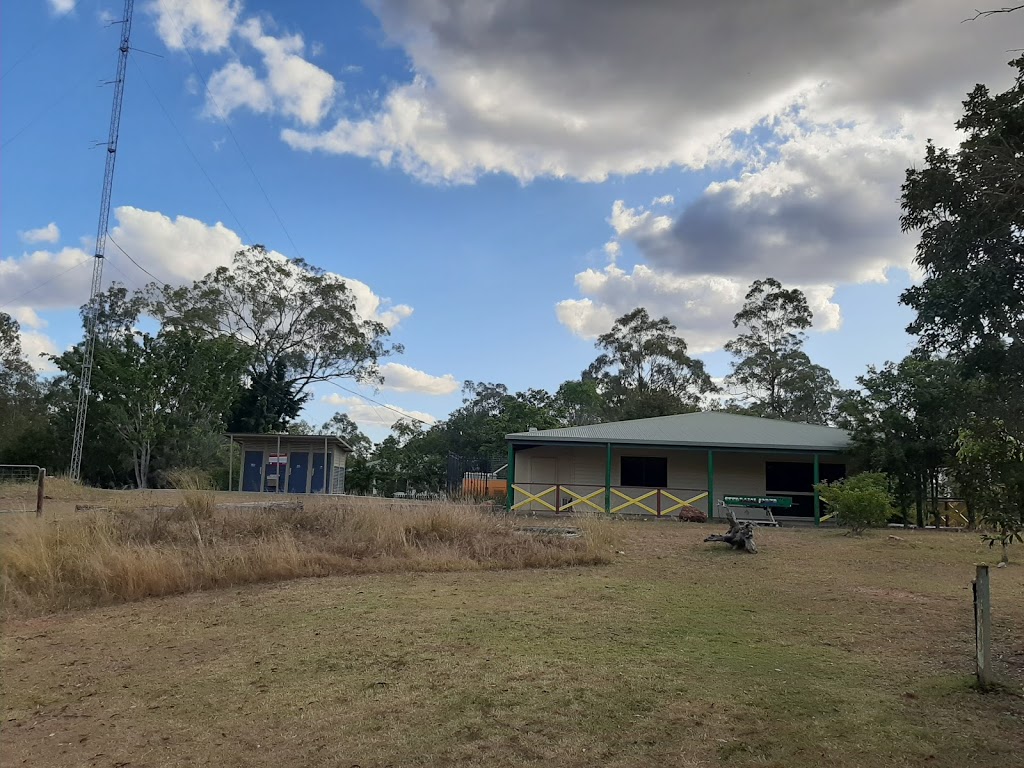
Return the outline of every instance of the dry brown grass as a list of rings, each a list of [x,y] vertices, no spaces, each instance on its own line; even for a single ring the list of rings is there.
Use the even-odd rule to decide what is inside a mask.
[[[58,519],[19,515],[6,519],[0,548],[0,598],[5,614],[29,615],[240,584],[333,574],[400,571],[445,571],[552,567],[606,562],[612,551],[606,523],[584,521],[588,534],[576,539],[517,534],[511,519],[474,507],[443,503],[394,505],[311,499],[294,508],[243,507],[215,508],[213,493],[194,478],[179,478],[182,496],[179,506],[142,509],[121,506],[85,511]]]
[[[848,537],[835,530],[758,530],[760,555],[748,556],[701,540],[722,525],[609,522],[619,551],[607,567],[434,573],[384,573],[300,580],[202,592],[35,618],[10,618],[2,639],[4,679],[0,764],[61,767],[112,766],[252,768],[366,766],[641,768],[649,766],[773,768],[1008,768],[1019,765],[1024,743],[1024,565],[992,570],[993,643],[1006,691],[982,695],[971,686],[974,650],[970,584],[976,561],[998,557],[973,535],[917,531]]]

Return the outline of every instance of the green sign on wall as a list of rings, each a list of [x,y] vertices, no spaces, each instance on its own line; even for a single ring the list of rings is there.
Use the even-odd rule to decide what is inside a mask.
[[[727,495],[722,498],[726,507],[750,507],[773,508],[792,508],[792,497],[743,496],[739,496]]]

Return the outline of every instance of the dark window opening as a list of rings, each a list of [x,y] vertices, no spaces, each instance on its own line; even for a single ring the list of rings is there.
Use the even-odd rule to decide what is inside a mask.
[[[622,486],[660,488],[667,488],[667,457],[631,457],[623,456],[621,460],[621,473],[620,482]]]
[[[771,493],[813,493],[814,470],[812,462],[766,462],[766,492]],[[819,468],[819,476],[821,481],[831,482],[845,477],[845,465],[820,463]]]

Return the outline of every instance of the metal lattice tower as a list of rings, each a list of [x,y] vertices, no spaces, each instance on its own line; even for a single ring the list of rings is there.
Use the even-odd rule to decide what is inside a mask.
[[[71,479],[76,480],[80,478],[86,420],[90,396],[97,327],[98,302],[97,297],[101,290],[104,259],[108,229],[111,198],[127,63],[130,50],[130,37],[134,0],[125,0],[116,76],[114,82],[114,92],[108,138],[106,148],[107,152],[94,256],[89,302],[87,306],[85,321],[86,334],[70,470]]]

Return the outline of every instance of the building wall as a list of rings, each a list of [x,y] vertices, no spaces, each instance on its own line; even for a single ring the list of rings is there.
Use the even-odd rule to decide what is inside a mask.
[[[261,451],[263,455],[264,474],[262,487],[266,487],[266,472],[270,454],[277,453],[278,449],[289,456],[289,467],[281,466],[280,486],[286,490],[289,486],[288,474],[291,468],[290,457],[296,452],[309,454],[306,471],[305,488],[309,491],[314,469],[314,454],[324,454],[324,442],[315,440],[305,440],[297,441],[282,435],[279,446],[276,435],[265,438],[245,440],[235,438],[232,485],[234,490],[241,490],[242,477],[241,473],[244,469],[244,457],[246,451]],[[329,443],[327,447],[328,464],[331,468],[329,493],[343,493],[346,460],[348,453],[336,445]],[[274,475],[274,470],[270,469],[270,476]]]
[[[515,480],[516,484],[529,484],[534,492],[541,490],[544,484],[571,485],[578,492],[585,492],[588,487],[605,486],[606,448],[585,446],[541,446],[516,451]],[[811,455],[777,454],[754,452],[714,451],[714,501],[716,510],[724,495],[765,495],[765,465],[767,461],[790,462],[806,462],[814,460]],[[612,452],[612,486],[621,485],[621,457],[626,456],[667,457],[668,490],[708,491],[708,451],[615,447]],[[823,454],[820,461],[830,463],[848,463],[844,457]],[[708,512],[708,501],[704,500],[694,505]]]

